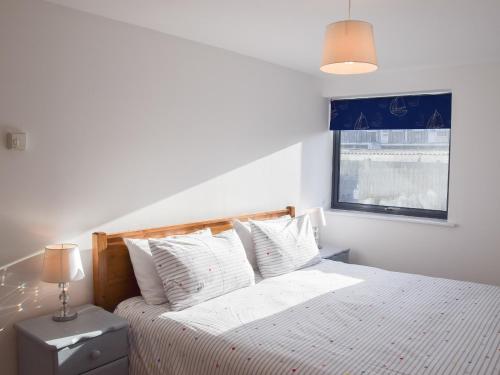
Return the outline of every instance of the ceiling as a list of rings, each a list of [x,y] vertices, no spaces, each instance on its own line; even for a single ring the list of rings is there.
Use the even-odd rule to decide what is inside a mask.
[[[319,68],[324,30],[327,23],[346,18],[348,0],[145,0],[46,0],[51,2],[210,45],[222,48],[312,74],[321,75]],[[352,0],[352,18],[366,20],[374,24],[380,69],[393,69],[415,67],[457,65],[496,61],[500,61],[500,43],[497,38],[500,33],[500,0]]]

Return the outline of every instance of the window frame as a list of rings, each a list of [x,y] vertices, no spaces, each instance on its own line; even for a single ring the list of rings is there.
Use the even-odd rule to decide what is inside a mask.
[[[448,172],[447,187],[447,194],[446,211],[425,209],[390,206],[375,205],[358,203],[342,202],[338,200],[339,194],[340,168],[341,130],[333,130],[333,140],[332,179],[331,202],[331,208],[335,209],[373,213],[397,215],[446,220],[448,219],[449,201],[450,170],[451,162],[451,132],[450,130],[449,147]]]

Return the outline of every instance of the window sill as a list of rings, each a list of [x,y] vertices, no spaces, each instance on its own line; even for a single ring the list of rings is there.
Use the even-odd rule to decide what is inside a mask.
[[[334,209],[328,209],[325,213],[330,214],[337,216],[341,216],[356,217],[364,219],[382,220],[400,222],[440,226],[447,227],[457,227],[457,224],[446,220],[427,218],[413,217],[401,215],[395,215],[379,213],[373,213],[354,211]]]

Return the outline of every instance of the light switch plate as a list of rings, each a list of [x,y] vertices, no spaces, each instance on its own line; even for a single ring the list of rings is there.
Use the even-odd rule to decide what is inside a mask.
[[[26,149],[26,133],[18,132],[14,133],[7,133],[7,148],[12,150],[16,150],[23,151]]]

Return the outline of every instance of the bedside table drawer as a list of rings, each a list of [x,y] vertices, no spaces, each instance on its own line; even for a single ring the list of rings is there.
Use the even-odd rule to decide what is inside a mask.
[[[91,370],[80,375],[128,375],[128,359],[129,358],[125,357],[120,359],[102,366],[98,368]]]
[[[73,345],[62,349],[57,352],[58,370],[57,374],[63,375],[70,374],[79,374],[93,369],[126,356],[128,355],[127,329],[121,329],[116,331],[106,333],[102,335]]]

